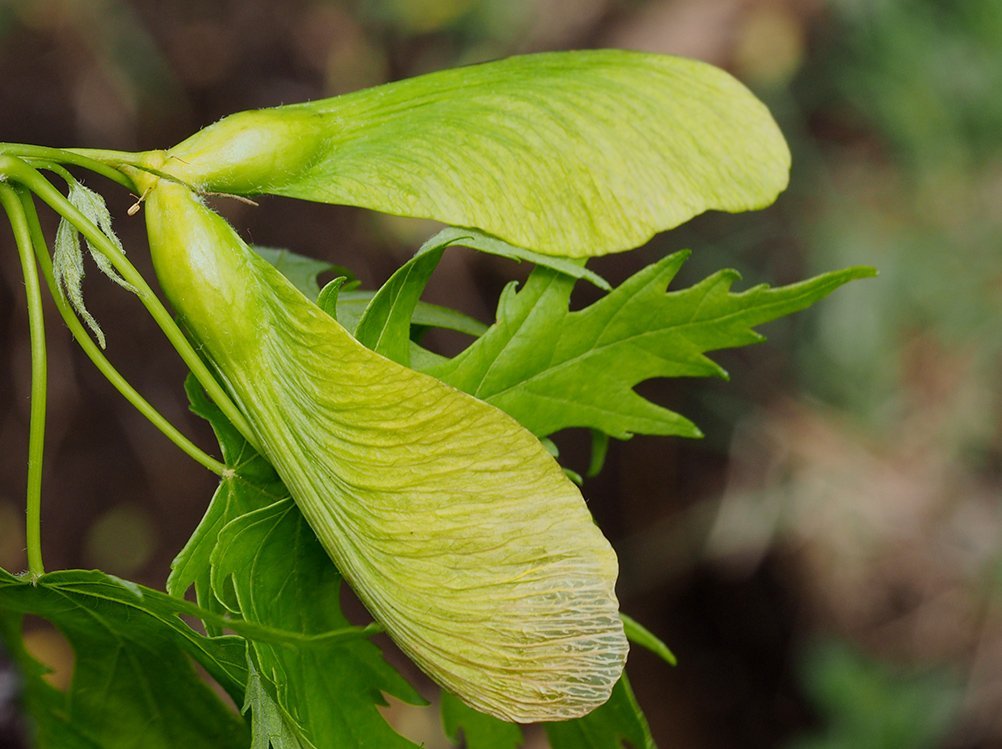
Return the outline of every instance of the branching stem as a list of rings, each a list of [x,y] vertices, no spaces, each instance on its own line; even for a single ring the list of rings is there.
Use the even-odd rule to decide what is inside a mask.
[[[35,169],[22,160],[8,155],[0,155],[0,176],[4,175],[26,187],[54,210],[70,222],[100,251],[106,256],[125,281],[132,285],[143,304],[209,396],[248,442],[257,449],[258,442],[256,434],[248,421],[223,388],[140,273],[106,235],[74,206]]]
[[[221,476],[228,469],[225,465],[202,450],[184,435],[135,390],[111,363],[89,335],[73,311],[71,306],[57,288],[53,277],[52,264],[34,205],[29,194],[24,190],[20,196],[27,221],[36,258],[55,304],[69,330],[86,355],[117,391],[160,431],[186,454],[211,472]]]
[[[126,175],[106,162],[91,158],[88,152],[22,144],[0,143],[0,155],[8,155],[32,160],[36,159],[82,167],[107,178],[132,191],[136,189],[131,179]],[[92,151],[96,155],[119,154],[118,152]],[[120,154],[124,157],[130,154]]]

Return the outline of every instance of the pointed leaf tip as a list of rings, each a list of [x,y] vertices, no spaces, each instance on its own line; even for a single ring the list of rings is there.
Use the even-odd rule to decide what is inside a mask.
[[[737,293],[730,290],[738,275],[732,271],[719,271],[688,289],[668,290],[689,252],[676,252],[637,272],[609,294],[581,310],[568,310],[573,281],[547,268],[536,268],[520,290],[510,283],[501,295],[495,324],[455,358],[433,364],[425,371],[504,410],[540,437],[573,427],[588,427],[622,440],[635,433],[699,437],[702,433],[687,419],[644,398],[634,387],[643,381],[661,377],[716,376],[727,380],[727,372],[707,356],[707,352],[752,344],[764,340],[754,327],[805,308],[851,280],[873,274],[868,268],[851,268],[775,289],[762,284]]]

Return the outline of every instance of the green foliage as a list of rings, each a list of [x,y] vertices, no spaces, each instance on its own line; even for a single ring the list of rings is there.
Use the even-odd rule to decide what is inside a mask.
[[[625,673],[613,690],[611,697],[606,703],[585,716],[574,720],[543,724],[552,749],[619,749],[624,746],[633,749],[654,749],[655,743],[644,715],[634,696]],[[442,693],[442,720],[447,736],[457,742],[461,733],[467,749],[515,749],[522,746],[522,736],[517,727],[471,709],[448,693]]]
[[[67,714],[67,694],[47,683],[43,677],[48,673],[48,669],[29,654],[23,645],[21,614],[0,610],[0,641],[5,645],[4,654],[10,657],[18,672],[20,683],[20,698],[21,708],[28,716],[30,738],[39,749],[101,749],[102,743],[97,743],[108,730],[102,725],[93,726],[93,731],[98,737],[86,735],[88,729],[72,722]]]
[[[254,245],[255,252],[266,260],[282,273],[303,293],[311,299],[316,299],[320,292],[317,277],[322,273],[332,271],[340,273],[345,269],[330,263],[303,256],[282,248],[274,248]]]
[[[474,710],[449,693],[442,692],[441,712],[442,722],[446,734],[453,742],[458,744],[461,738],[466,749],[516,749],[522,745],[523,738],[521,729],[515,724],[502,721]]]
[[[200,636],[177,617],[182,608],[165,594],[97,572],[73,571],[51,573],[36,581],[14,577],[0,570],[0,606],[8,648],[17,653],[28,680],[27,704],[37,728],[39,745],[44,749],[82,746],[109,749],[144,747],[243,747],[248,744],[245,727],[198,675],[193,665],[193,658],[236,698],[241,694],[246,677],[242,641],[233,637],[213,638]],[[76,654],[73,680],[68,693],[58,692],[41,681],[41,667],[31,662],[18,643],[19,618],[26,614],[42,617],[54,624],[68,639]]]
[[[233,474],[222,481],[200,525],[176,561],[167,589],[181,597],[192,583],[202,606],[241,615],[244,619],[273,627],[319,635],[348,625],[339,607],[340,575],[288,498],[289,494],[268,462],[255,453],[191,378],[186,385],[193,410],[211,423]],[[349,745],[365,746],[360,737],[373,746],[409,746],[391,731],[375,709],[383,703],[382,691],[416,704],[422,700],[382,659],[376,647],[363,641],[338,650],[322,644],[301,650],[259,641],[252,643],[249,665],[255,690],[248,695],[248,705],[253,712],[254,738],[272,734],[286,742],[299,741],[302,746]]]
[[[299,648],[252,641],[252,662],[261,687],[281,710],[281,729],[290,731],[305,746],[369,746],[390,749],[414,746],[391,730],[375,708],[383,703],[382,693],[392,694],[417,705],[423,700],[383,660],[374,644],[360,641],[343,647],[327,645]],[[349,624],[339,609],[341,579],[292,501],[286,500],[231,520],[219,535],[213,558],[214,587],[222,598],[232,589],[233,600],[228,604],[249,620],[317,635]]]
[[[632,643],[639,645],[653,653],[670,665],[676,665],[676,657],[664,642],[638,622],[625,614],[621,614],[625,627],[625,632]]]
[[[199,384],[190,375],[185,384],[192,410],[212,424],[225,461],[233,474],[225,480],[221,481],[202,520],[184,547],[175,559],[166,586],[168,593],[179,598],[184,596],[189,587],[194,586],[197,601],[204,608],[222,613],[228,612],[218,601],[212,590],[210,559],[219,534],[228,522],[254,510],[266,507],[289,496],[271,466],[252,449],[229,422],[222,417],[218,407],[210,401]]]
[[[686,290],[664,293],[689,253],[676,253],[634,275],[611,293],[584,309],[571,312],[568,308],[573,280],[549,269],[537,268],[519,292],[512,284],[501,294],[496,324],[460,355],[428,370],[437,377],[508,412],[537,435],[547,435],[569,427],[589,427],[624,440],[634,433],[696,437],[701,433],[689,420],[638,395],[632,387],[651,377],[727,376],[724,370],[703,355],[706,351],[747,345],[762,340],[752,327],[804,308],[850,280],[873,274],[869,269],[859,268],[829,273],[801,283],[775,289],[760,285],[739,294],[729,291],[738,274],[723,270]]]
[[[60,213],[56,277],[80,315],[95,326],[82,304],[81,233],[102,270],[133,289],[195,375],[185,384],[193,410],[213,425],[225,466],[194,448],[200,463],[220,474],[220,483],[197,529],[174,561],[165,594],[93,570],[41,574],[40,549],[30,577],[0,572],[0,634],[24,677],[24,703],[43,749],[145,747],[320,749],[327,747],[410,747],[379,712],[389,695],[418,706],[423,698],[386,662],[370,636],[382,628],[420,668],[443,687],[442,717],[446,734],[474,749],[514,749],[524,740],[513,720],[544,723],[553,749],[655,746],[623,670],[628,638],[673,664],[674,656],[656,636],[616,610],[616,555],[541,438],[567,427],[590,428],[594,447],[590,476],[599,471],[608,438],[644,434],[699,436],[694,424],[632,390],[648,378],[726,375],[705,353],[760,341],[753,327],[805,308],[869,269],[849,268],[785,287],[730,291],[738,274],[724,270],[685,290],[666,291],[688,254],[679,252],[642,270],[615,289],[583,265],[586,256],[625,250],[708,209],[736,211],[767,205],[786,185],[790,154],[765,107],[728,75],[702,63],[641,53],[594,51],[529,56],[444,72],[323,101],[231,115],[166,152],[131,154],[0,144],[0,180],[14,225],[29,228],[30,191]],[[250,247],[201,198],[211,192],[278,194],[450,222],[376,292],[359,291],[347,270],[280,250]],[[524,285],[505,288],[492,326],[420,299],[443,253],[454,244],[536,265]],[[185,332],[171,318],[115,240],[103,201],[72,180],[69,201],[36,170],[64,171],[60,163],[91,169],[142,194],[155,270]],[[64,634],[77,654],[73,682],[65,693],[50,686],[22,641],[24,616],[45,618]],[[451,360],[421,347],[416,340],[428,326],[451,328],[475,339]],[[346,581],[381,624],[351,627],[339,604]],[[16,233],[20,250],[49,266],[41,227]],[[587,308],[569,311],[571,289],[582,278],[607,293]],[[196,664],[240,707],[240,714],[218,698]],[[341,274],[321,292],[317,276],[332,271]]]
[[[415,305],[411,319],[412,325],[421,328],[438,328],[456,331],[474,337],[481,335],[488,328],[482,322],[463,313],[450,308],[419,301]],[[356,330],[359,322],[377,292],[366,290],[351,289],[338,294],[334,316],[343,326],[350,330]],[[426,351],[421,354],[426,356],[431,354]],[[416,352],[412,349],[412,355]]]
[[[874,275],[871,268],[854,268],[828,273],[804,282],[774,289],[761,285],[737,294],[729,290],[739,274],[723,270],[686,290],[664,293],[689,253],[678,252],[639,272],[585,310],[569,311],[569,300],[576,278],[551,268],[537,266],[521,290],[509,284],[499,300],[497,321],[469,347],[450,361],[415,351],[409,340],[413,312],[445,246],[439,246],[417,253],[372,298],[355,333],[361,342],[397,362],[409,364],[415,352],[423,358],[417,367],[507,412],[541,437],[569,427],[588,427],[624,440],[634,433],[698,437],[700,431],[686,418],[644,399],[632,389],[636,384],[653,377],[727,376],[704,352],[737,347],[764,340],[752,328],[809,306],[849,281]]]
[[[275,701],[271,694],[264,687],[261,676],[251,662],[249,666],[245,701],[241,711],[249,715],[252,738],[251,749],[309,749],[313,745],[300,740],[302,730],[293,717],[284,711]]]

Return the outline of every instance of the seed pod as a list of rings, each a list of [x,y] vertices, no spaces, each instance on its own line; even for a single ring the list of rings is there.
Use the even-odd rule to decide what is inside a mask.
[[[171,303],[212,360],[256,432],[256,438],[339,570],[396,643],[430,676],[473,707],[508,721],[550,721],[578,717],[605,702],[623,670],[627,649],[614,589],[618,565],[611,546],[594,524],[580,494],[534,436],[502,412],[435,379],[396,364],[367,349],[248,248],[231,227],[183,186],[163,180],[149,191],[145,210],[156,273]]]
[[[228,115],[167,151],[162,171],[198,189],[245,195],[262,193],[369,208],[391,214],[434,219],[450,225],[478,228],[520,247],[557,256],[585,257],[626,250],[707,210],[741,211],[768,206],[787,185],[791,154],[768,109],[728,73],[704,63],[676,57],[618,50],[590,50],[521,56],[424,75],[328,99]],[[151,161],[162,160],[164,153],[150,153]]]
[[[322,152],[325,142],[323,129],[332,125],[322,115],[305,105],[300,106],[238,112],[201,131],[173,149],[166,169],[205,189],[244,195],[252,195],[273,192],[291,175],[304,173]]]

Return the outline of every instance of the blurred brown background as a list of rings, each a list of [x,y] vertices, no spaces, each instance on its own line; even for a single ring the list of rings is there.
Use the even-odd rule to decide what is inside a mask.
[[[840,291],[816,310],[766,328],[769,344],[719,356],[733,381],[648,383],[641,390],[694,419],[708,436],[698,443],[640,437],[613,445],[606,471],[584,487],[594,512],[621,555],[623,608],[666,640],[681,662],[672,670],[641,651],[631,655],[630,674],[655,736],[664,748],[1002,747],[1002,504],[1002,436],[998,382],[1002,328],[1002,4],[995,0],[650,0],[318,0],[160,3],[153,0],[0,0],[0,141],[131,150],[166,147],[231,111],[318,98],[439,68],[537,50],[613,46],[694,56],[728,68],[769,103],[795,151],[792,186],[774,207],[753,216],[704,216],[638,251],[592,264],[614,282],[675,248],[694,248],[682,284],[725,265],[740,269],[749,283],[782,283],[852,263],[876,265],[882,277]],[[50,398],[43,528],[47,568],[94,567],[161,586],[171,559],[197,523],[215,483],[122,401],[76,349],[49,308]],[[266,198],[258,208],[230,205],[228,214],[249,239],[346,265],[371,289],[434,230],[428,225],[349,209]],[[25,567],[22,513],[29,384],[26,315],[13,241],[0,234],[0,565],[13,571]],[[110,357],[142,393],[204,446],[213,444],[207,428],[185,412],[180,362],[130,296],[92,272],[85,283],[88,305],[108,334]],[[490,321],[499,288],[526,269],[458,249],[447,255],[430,290],[430,297]],[[87,185],[105,192],[131,259],[148,271],[142,218],[124,214],[134,198],[93,176]],[[427,715],[399,714],[394,719],[430,747],[445,746]],[[40,629],[32,646],[55,664],[66,658],[57,639]],[[558,440],[575,469],[587,459],[583,439]]]

